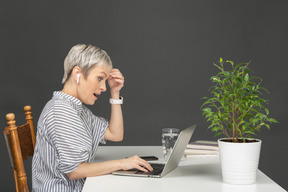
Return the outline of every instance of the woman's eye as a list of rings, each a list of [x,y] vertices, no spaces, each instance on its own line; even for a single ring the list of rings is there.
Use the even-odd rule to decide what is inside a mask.
[[[100,81],[104,79],[102,77],[98,77],[98,81]]]

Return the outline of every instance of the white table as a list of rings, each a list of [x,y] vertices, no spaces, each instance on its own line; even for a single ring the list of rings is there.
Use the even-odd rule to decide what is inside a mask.
[[[130,192],[159,192],[163,191],[166,192],[175,191],[182,192],[186,191],[205,192],[284,192],[286,191],[259,170],[256,184],[248,185],[230,185],[222,182],[221,170],[219,160],[217,156],[202,156],[182,160],[179,166],[162,178],[149,178],[135,177],[108,175],[87,178],[83,188],[83,192],[93,192],[97,191],[108,192],[123,192],[121,191]],[[123,158],[134,155],[145,156],[153,155],[162,158],[162,146],[100,146],[97,152],[95,162],[100,162]]]

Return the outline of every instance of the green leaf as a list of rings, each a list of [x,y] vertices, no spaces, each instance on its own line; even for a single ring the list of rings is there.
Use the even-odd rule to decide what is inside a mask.
[[[257,88],[265,91],[269,94],[269,92],[266,88],[262,87],[259,87]]]
[[[201,111],[206,112],[211,112],[211,108],[205,108]]]
[[[214,76],[213,76],[209,79],[213,81],[211,82],[216,82],[217,83],[222,81],[218,78],[220,77]]]
[[[246,131],[245,133],[247,134],[256,135],[255,132],[251,131]]]
[[[247,73],[244,78],[244,79],[246,83],[249,79],[249,74]]]
[[[270,122],[277,123],[279,123],[276,119],[272,118],[270,118],[266,119]]]
[[[268,117],[269,113],[269,111],[266,107],[265,109],[266,114]]]
[[[217,132],[214,136],[216,137],[222,134],[220,131],[218,134]]]
[[[214,62],[214,67],[215,65],[218,69],[222,70],[222,68],[216,64]]]
[[[219,93],[213,92],[212,92],[215,96],[215,97],[219,98],[220,97]]]
[[[226,61],[226,62],[231,64],[233,67],[234,63],[234,62],[229,60]]]
[[[244,65],[248,65],[245,63],[240,63],[236,65],[235,70],[238,70],[238,68]]]

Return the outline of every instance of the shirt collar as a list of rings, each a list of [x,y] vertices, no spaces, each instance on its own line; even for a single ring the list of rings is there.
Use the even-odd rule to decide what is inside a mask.
[[[54,97],[62,97],[68,100],[69,101],[70,101],[79,106],[83,105],[82,104],[82,102],[78,99],[70,95],[60,91],[55,91],[53,94]]]

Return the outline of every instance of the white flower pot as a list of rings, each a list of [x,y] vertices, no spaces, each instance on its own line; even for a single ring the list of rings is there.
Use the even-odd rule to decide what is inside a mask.
[[[223,139],[219,139],[218,142],[220,155],[220,159],[223,179],[224,182],[230,184],[252,184],[256,182],[260,154],[261,144],[261,140],[255,139],[259,142],[247,143],[235,143],[220,141]]]

